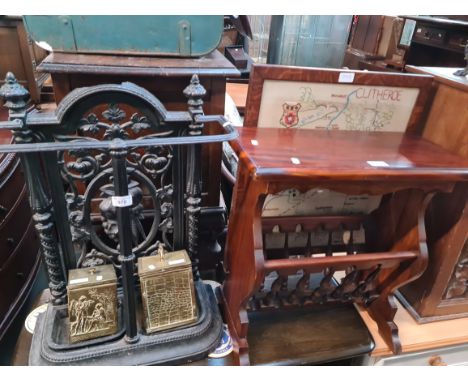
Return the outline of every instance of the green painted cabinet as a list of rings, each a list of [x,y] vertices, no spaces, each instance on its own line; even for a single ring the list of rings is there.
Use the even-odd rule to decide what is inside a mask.
[[[193,57],[206,55],[217,48],[223,32],[223,16],[179,16],[24,16],[25,25],[29,33],[35,41],[39,42],[43,41],[50,45],[54,51],[84,53],[136,54],[151,55]]]

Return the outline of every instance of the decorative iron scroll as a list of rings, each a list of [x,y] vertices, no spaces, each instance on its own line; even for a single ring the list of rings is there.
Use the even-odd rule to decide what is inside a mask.
[[[16,145],[0,145],[0,152],[15,152],[20,154],[30,195],[30,201],[48,272],[50,288],[56,305],[66,302],[67,269],[113,263],[123,278],[133,278],[135,258],[153,253],[159,242],[164,242],[168,249],[186,248],[194,261],[196,271],[198,216],[200,209],[200,144],[226,141],[237,137],[237,133],[229,122],[222,116],[204,116],[202,108],[202,97],[206,92],[195,75],[184,93],[188,98],[189,111],[169,112],[149,91],[130,83],[103,85],[76,89],[66,96],[53,112],[39,111],[29,105],[29,94],[16,80],[12,73],[8,73],[0,92],[10,112],[9,121],[0,122],[0,129],[12,129]],[[224,134],[206,136],[201,133],[204,122],[216,122],[222,126]],[[133,261],[124,276],[122,261]],[[128,210],[128,220],[119,218],[123,209]]]
[[[72,240],[81,248],[77,265],[86,267],[111,263],[119,269],[118,252],[118,231],[116,217],[116,207],[112,203],[112,199],[115,195],[112,179],[112,163],[110,153],[106,150],[77,149],[59,153],[59,161],[62,176],[70,191],[65,195],[72,234]],[[155,251],[158,231],[162,233],[160,239],[168,248],[172,248],[171,237],[173,230],[173,186],[168,175],[171,168],[173,155],[171,146],[152,146],[144,149],[129,150],[126,156],[129,193],[132,199],[131,214],[131,228],[133,250],[136,256],[148,255]],[[110,140],[117,139],[128,140],[131,134],[148,133],[138,138],[170,136],[175,133],[175,129],[158,130],[160,124],[152,123],[148,117],[134,112],[127,121],[127,114],[119,104],[110,103],[100,116],[92,112],[80,119],[77,132],[83,136],[54,134],[55,140],[63,142],[77,141]],[[151,221],[147,230],[143,225],[145,208],[144,203],[151,216],[147,216]],[[93,209],[92,203],[100,199],[100,204]],[[85,192],[79,193],[79,185],[85,187]],[[99,235],[97,230],[101,230],[103,234]]]

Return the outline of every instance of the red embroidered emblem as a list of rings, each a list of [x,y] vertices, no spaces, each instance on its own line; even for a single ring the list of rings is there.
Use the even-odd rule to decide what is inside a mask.
[[[301,103],[292,104],[284,103],[283,106],[283,115],[281,116],[280,123],[287,128],[293,127],[298,124],[299,120],[299,116],[298,113],[301,107]]]

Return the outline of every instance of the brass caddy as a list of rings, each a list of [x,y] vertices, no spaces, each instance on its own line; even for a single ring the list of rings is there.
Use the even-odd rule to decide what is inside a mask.
[[[145,319],[144,326],[147,333],[151,333],[189,324],[197,321],[198,313],[192,273],[191,262],[187,253],[185,250],[167,253],[160,245],[157,256],[140,257],[138,260],[138,274],[140,278],[142,298]]]
[[[104,336],[116,333],[118,328],[117,309],[117,278],[113,265],[103,265],[90,268],[74,269],[69,271],[69,280],[67,288],[68,296],[69,331],[70,341],[72,343]]]

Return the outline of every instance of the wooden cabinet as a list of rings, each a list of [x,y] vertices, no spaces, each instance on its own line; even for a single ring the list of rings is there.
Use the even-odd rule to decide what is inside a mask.
[[[455,346],[404,354],[396,356],[378,358],[368,356],[363,358],[359,364],[363,366],[468,366],[468,345]]]
[[[349,47],[370,54],[377,55],[379,52],[379,43],[385,18],[384,16],[376,15],[360,15],[355,17],[354,24],[352,29]]]
[[[366,307],[378,326],[379,332],[393,353],[398,354],[402,350],[394,318],[396,310],[394,291],[422,276],[427,266],[428,256],[425,224],[429,217],[426,212],[432,197],[437,194],[444,196],[466,186],[468,179],[468,161],[422,138],[423,116],[433,79],[428,76],[325,70],[258,65],[253,68],[246,108],[245,126],[239,130],[240,137],[232,145],[239,159],[237,179],[234,189],[225,255],[227,277],[223,287],[225,312],[240,362],[248,363],[250,336],[249,321],[254,313],[267,311],[273,315],[285,310],[301,310],[324,304],[345,304],[354,302]],[[394,99],[387,123],[376,124],[375,116],[381,114],[384,100],[380,99],[368,126],[363,115],[371,108],[372,99],[366,98],[365,110],[357,106],[364,90],[380,97],[392,88],[402,96]],[[369,208],[352,204],[357,200],[367,203],[369,199],[378,201]],[[405,99],[407,90],[413,94],[412,104]],[[313,200],[313,207],[305,206],[304,200]],[[284,200],[287,204],[284,210],[277,200]],[[394,120],[392,116],[400,117],[406,113],[404,120]],[[346,85],[339,83],[349,76]]]
[[[377,366],[395,365],[434,366],[444,363],[448,365],[466,365],[468,358],[468,317],[429,323],[422,325],[415,321],[408,311],[397,301],[397,310],[394,321],[399,326],[399,334],[402,345],[402,352],[399,356],[393,354],[379,334],[377,325],[365,309],[358,307],[358,311],[370,332],[375,342],[374,349],[355,363],[356,365]]]
[[[81,87],[109,83],[118,83],[129,81],[143,87],[154,94],[170,111],[186,109],[187,100],[183,95],[183,91],[193,74],[198,74],[201,83],[207,91],[204,101],[203,108],[205,114],[214,114],[223,115],[224,111],[226,84],[226,77],[235,77],[241,74],[219,51],[215,50],[207,56],[196,58],[170,58],[137,56],[54,53],[47,57],[38,67],[39,72],[51,73],[56,103],[60,102],[71,90]],[[222,144],[212,143],[203,148],[203,165],[202,169],[203,189],[203,204],[210,206],[217,206],[219,202]],[[216,134],[220,131],[215,124],[207,124],[209,134]]]
[[[6,74],[9,71],[14,73],[19,83],[26,87],[30,91],[31,98],[34,103],[39,103],[40,99],[40,91],[47,75],[36,72],[36,63],[40,62],[48,53],[35,44],[29,37],[26,32],[21,17],[0,16],[0,44],[1,48],[0,61],[0,85],[2,85]]]
[[[429,212],[430,218],[428,223],[429,267],[421,278],[401,289],[400,299],[416,319],[421,322],[468,316],[468,233],[468,190],[466,186],[458,185],[451,195],[439,195],[435,197]],[[468,158],[468,80],[463,77],[453,76],[454,68],[421,67],[407,66],[407,70],[414,73],[429,74],[435,77],[434,98],[427,119],[423,134],[424,138],[458,155]]]
[[[404,16],[417,22],[411,41],[411,46],[409,50],[405,61],[407,65],[418,65],[445,67],[464,66],[464,48],[468,41],[468,21],[466,16]]]
[[[0,155],[0,291],[0,341],[8,331],[15,323],[15,319],[26,301],[41,263],[38,250],[39,246],[39,240],[35,233],[28,204],[28,197],[21,166],[17,155],[11,153]],[[38,103],[40,99],[40,90],[46,75],[41,75],[35,71],[36,62],[41,61],[48,53],[35,45],[27,36],[21,17],[5,16],[0,16],[0,87],[3,83],[7,72],[12,71],[18,76],[18,81],[29,90],[33,102]],[[12,135],[10,131],[0,130],[0,144],[8,144],[12,142]],[[6,108],[0,107],[0,121],[8,120],[8,113]],[[0,99],[0,106],[4,101]]]
[[[401,70],[404,65],[403,58],[405,51],[399,47],[399,41],[403,26],[404,21],[402,18],[391,16],[355,16],[354,26],[351,32],[350,42],[342,65],[352,69],[362,69],[381,71],[393,71]]]
[[[14,323],[15,318],[19,313],[29,294],[40,264],[39,247],[39,241],[35,232],[28,203],[28,196],[22,169],[20,165],[18,155],[11,153],[6,154],[0,154],[0,291],[0,341]],[[10,144],[13,139],[10,131],[0,130],[0,144]],[[0,122],[8,118],[5,108],[0,108]]]
[[[240,160],[231,213],[225,254],[228,273],[224,286],[226,315],[231,333],[236,342],[240,362],[247,362],[248,350],[248,310],[303,306],[316,304],[322,301],[334,303],[356,301],[367,306],[388,346],[397,354],[401,349],[398,338],[398,330],[393,320],[396,309],[393,299],[393,291],[421,275],[427,264],[424,221],[425,208],[433,191],[451,191],[457,182],[468,180],[468,162],[422,139],[398,133],[370,133],[351,131],[316,131],[297,129],[245,128],[240,129],[240,139],[233,144]],[[394,194],[373,216],[362,219],[375,231],[365,250],[346,256],[327,255],[323,257],[290,255],[285,258],[268,258],[264,249],[261,211],[266,195],[294,188],[303,191],[318,187],[351,194]],[[324,271],[325,278],[315,289],[298,279],[292,289],[285,288],[287,277],[301,271],[306,275]],[[311,230],[352,224],[346,216],[314,217],[306,223]],[[384,168],[374,168],[364,163],[375,156],[392,165]],[[346,270],[348,275],[337,286],[331,283],[334,271]],[[266,277],[273,272],[277,274],[268,291]],[[299,164],[292,162],[291,158],[300,158]]]

